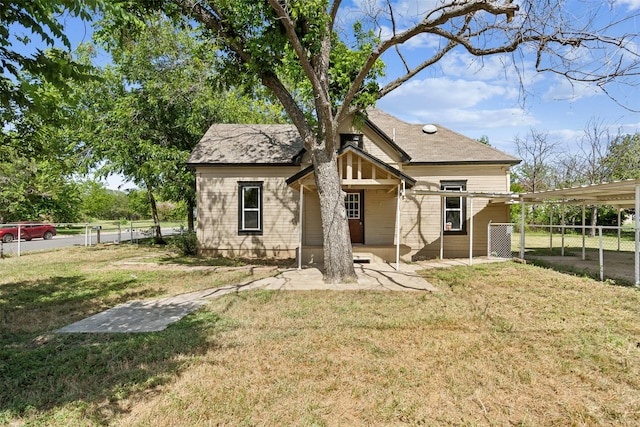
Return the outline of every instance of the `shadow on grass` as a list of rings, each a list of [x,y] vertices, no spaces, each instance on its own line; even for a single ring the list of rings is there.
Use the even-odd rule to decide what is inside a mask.
[[[117,402],[139,392],[152,392],[155,387],[169,381],[188,365],[186,356],[203,353],[214,345],[210,340],[211,329],[216,328],[220,318],[212,312],[200,310],[160,332],[137,334],[62,334],[39,336],[28,335],[14,336],[13,340],[3,339],[0,355],[0,424],[9,423],[17,418],[23,418],[45,424],[54,418],[59,419],[60,415],[55,412],[66,406],[65,423],[73,424],[75,420],[106,425],[111,418],[127,411]]]
[[[148,298],[163,294],[161,290],[138,288],[138,282],[130,277],[123,275],[108,281],[89,280],[80,274],[72,276],[57,276],[35,281],[21,281],[1,285],[0,290],[0,341],[3,343],[5,334],[28,332],[43,332],[72,323],[116,305],[133,299]]]
[[[294,259],[257,259],[235,258],[217,257],[187,256],[169,256],[158,259],[160,263],[175,264],[190,266],[226,267],[260,266],[271,267],[288,268],[294,266],[296,262]]]
[[[527,262],[536,266],[561,272],[567,274],[580,277],[586,277],[600,281],[600,275],[598,261],[588,260],[590,266],[576,266],[566,260],[580,256],[576,253],[567,253],[566,251],[564,256],[560,256],[560,253],[552,253],[548,250],[539,251],[527,252]],[[609,273],[605,260],[605,282],[612,285],[626,287],[634,287],[634,282],[630,279],[619,275],[621,273]],[[542,257],[550,257],[546,259],[542,259]],[[634,264],[631,264],[631,270]]]

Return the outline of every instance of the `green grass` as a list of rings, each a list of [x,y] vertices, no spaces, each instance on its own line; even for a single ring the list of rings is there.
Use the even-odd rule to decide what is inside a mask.
[[[426,270],[420,274],[439,288],[440,292],[294,292],[257,290],[222,296],[161,332],[129,335],[103,334],[54,334],[55,329],[126,300],[169,295],[236,279],[251,269],[226,265],[206,266],[203,260],[178,259],[164,247],[126,246],[79,248],[0,260],[0,424],[62,426],[136,425],[145,426],[263,425],[509,425],[533,426],[638,425],[640,418],[640,328],[637,323],[640,292],[634,288],[614,286],[529,265],[504,263]]]

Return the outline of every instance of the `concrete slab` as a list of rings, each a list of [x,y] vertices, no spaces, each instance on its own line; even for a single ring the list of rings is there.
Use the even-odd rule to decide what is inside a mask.
[[[404,291],[437,291],[437,289],[417,274],[413,266],[402,265],[400,271],[396,271],[392,265],[379,263],[358,263],[354,265],[358,279],[358,283],[342,284],[324,284],[320,267],[307,267],[300,270],[295,269],[287,270],[277,276],[277,280],[270,281],[264,288],[274,290],[334,290],[338,291],[355,290]]]
[[[415,272],[422,267],[415,265],[401,265],[401,271],[396,271],[393,266],[386,264],[355,264],[358,283],[329,285],[324,283],[320,269],[316,267],[286,270],[275,276],[241,284],[205,290],[149,301],[131,301],[62,328],[56,332],[63,333],[132,333],[160,331],[205,304],[207,299],[219,297],[231,293],[255,289],[280,290],[333,290],[337,291],[358,290],[397,291],[436,291],[438,290]]]

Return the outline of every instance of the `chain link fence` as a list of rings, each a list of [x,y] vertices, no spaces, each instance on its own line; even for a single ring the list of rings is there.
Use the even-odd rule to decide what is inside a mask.
[[[524,239],[520,234],[520,226],[513,224],[495,224],[489,223],[488,256],[501,258],[522,257],[553,266],[557,266],[570,272],[592,276],[601,280],[610,279],[622,283],[637,284],[639,273],[636,266],[636,252],[640,244],[636,242],[636,233],[633,225],[617,226],[525,225]]]
[[[19,256],[23,253],[28,251],[52,249],[71,246],[91,246],[97,244],[117,244],[121,242],[128,242],[137,243],[142,239],[155,237],[155,227],[153,221],[134,221],[130,222],[110,221],[82,223],[61,223],[45,224],[37,222],[27,222],[0,224],[0,258],[12,256]],[[162,236],[168,236],[182,233],[186,228],[184,224],[179,222],[162,222],[161,227]],[[55,227],[55,236],[45,239],[41,229],[33,234],[29,234],[30,229],[46,225]]]

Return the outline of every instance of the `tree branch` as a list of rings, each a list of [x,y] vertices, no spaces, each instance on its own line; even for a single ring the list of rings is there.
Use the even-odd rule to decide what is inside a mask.
[[[350,105],[369,72],[381,55],[394,46],[399,45],[422,33],[434,33],[460,43],[464,41],[471,47],[470,43],[461,36],[456,39],[455,35],[438,27],[458,17],[467,17],[465,23],[469,22],[469,16],[481,11],[497,16],[506,15],[509,21],[519,9],[519,5],[513,5],[508,2],[501,5],[496,5],[492,3],[483,1],[461,3],[455,2],[432,11],[418,24],[400,33],[394,35],[387,40],[382,42],[374,49],[365,62],[346,95],[339,113],[338,117],[345,117],[350,111]],[[437,11],[441,11],[440,15],[430,19]],[[514,49],[522,42],[515,43]],[[428,63],[422,69],[429,65],[429,61],[424,61]]]
[[[186,15],[190,16],[202,24],[207,28],[215,31],[217,36],[225,41],[229,47],[240,59],[244,64],[252,64],[254,61],[250,53],[243,43],[243,37],[235,32],[224,24],[225,20],[223,14],[216,10],[209,10],[202,6],[199,1],[195,0],[173,0],[183,11]],[[273,92],[283,105],[300,134],[306,147],[309,148],[314,134],[306,119],[304,113],[300,108],[291,94],[273,71],[256,72],[262,83]]]

